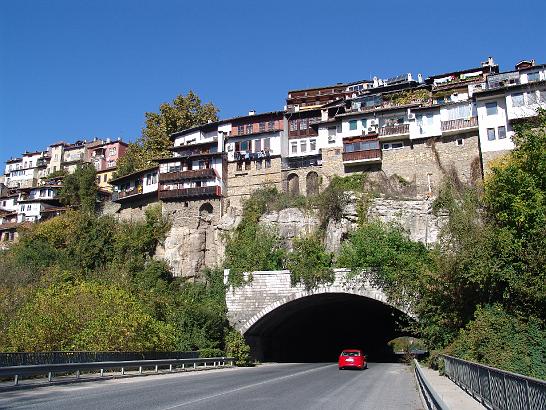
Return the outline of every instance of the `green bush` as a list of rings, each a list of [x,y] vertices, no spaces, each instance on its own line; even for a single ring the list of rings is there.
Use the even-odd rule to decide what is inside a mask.
[[[303,283],[308,290],[314,288],[321,284],[334,282],[334,273],[332,269],[332,254],[326,251],[322,242],[316,235],[294,239],[293,247],[293,251],[287,254],[286,261],[286,266],[291,272],[291,278],[292,284]]]
[[[236,365],[241,367],[246,366],[251,366],[252,364],[250,356],[250,348],[246,342],[242,334],[235,330],[231,330],[226,336],[226,353],[228,357],[234,357]]]
[[[214,348],[204,348],[199,350],[199,357],[201,358],[222,357],[226,357],[225,353],[223,350]]]

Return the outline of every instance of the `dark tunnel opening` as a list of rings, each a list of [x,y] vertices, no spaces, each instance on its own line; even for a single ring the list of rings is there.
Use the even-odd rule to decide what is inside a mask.
[[[397,359],[388,345],[389,341],[399,336],[408,335],[407,328],[412,319],[401,311],[376,300],[357,295],[341,293],[329,293],[304,297],[288,303],[271,311],[252,326],[245,334],[246,339],[250,346],[253,357],[261,362],[336,362],[341,351],[346,348],[360,348],[367,354],[370,361],[396,361]]]

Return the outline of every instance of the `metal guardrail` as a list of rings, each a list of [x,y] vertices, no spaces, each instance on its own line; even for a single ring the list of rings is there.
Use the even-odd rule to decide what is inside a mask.
[[[442,355],[445,365],[445,373],[449,378],[488,408],[496,410],[541,410],[546,408],[546,381],[541,380],[502,370],[446,355]]]
[[[154,352],[116,352],[108,351],[104,352],[96,351],[49,351],[47,352],[4,352],[0,353],[0,367],[31,365],[48,364],[83,363],[93,362],[116,361],[145,360],[176,359],[199,358],[199,351]]]
[[[442,399],[436,392],[426,378],[422,371],[421,367],[416,359],[414,359],[415,369],[415,375],[424,399],[429,410],[449,410],[449,408]]]
[[[47,375],[50,383],[56,373],[76,373],[76,378],[79,378],[81,371],[99,370],[101,378],[104,374],[104,370],[116,369],[120,369],[122,376],[127,369],[137,369],[141,375],[144,368],[154,368],[156,373],[159,371],[159,367],[169,367],[169,371],[173,371],[173,367],[181,367],[185,369],[189,366],[195,368],[200,365],[206,367],[211,363],[213,367],[220,366],[225,366],[227,362],[231,367],[236,359],[229,357],[213,357],[211,358],[160,359],[158,360],[136,360],[75,363],[45,364],[16,366],[0,367],[0,378],[7,378],[14,377],[14,384],[17,386],[22,376],[26,376]]]

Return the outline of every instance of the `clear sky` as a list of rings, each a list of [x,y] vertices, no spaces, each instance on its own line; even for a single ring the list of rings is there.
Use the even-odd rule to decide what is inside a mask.
[[[534,58],[540,63],[546,63],[546,0],[448,1],[318,1],[263,1],[79,0],[0,0],[0,162],[27,150],[43,149],[55,141],[109,137],[133,140],[140,134],[146,111],[157,111],[158,105],[192,89],[205,101],[212,101],[219,107],[222,118],[246,113],[250,108],[259,111],[282,109],[287,90],[369,78],[375,75],[384,78],[408,72],[428,75],[477,66],[489,56],[493,56],[503,70],[510,70],[519,59]]]

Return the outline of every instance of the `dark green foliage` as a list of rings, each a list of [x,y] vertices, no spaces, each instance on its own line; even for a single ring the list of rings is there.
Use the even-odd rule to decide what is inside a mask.
[[[286,261],[286,266],[291,272],[292,285],[299,283],[305,284],[306,289],[311,289],[325,283],[332,283],[334,279],[334,274],[332,268],[332,255],[326,251],[322,242],[316,235],[294,239],[293,247],[293,251],[287,254]]]
[[[94,166],[90,164],[83,164],[76,169],[74,173],[66,176],[63,181],[63,185],[60,191],[59,196],[62,203],[67,206],[75,207],[87,212],[94,212],[97,199],[96,172]]]
[[[250,348],[246,342],[242,334],[235,330],[231,330],[226,336],[226,353],[228,357],[235,357],[235,364],[238,366],[251,366],[252,364],[250,356]]]
[[[501,305],[497,305],[478,307],[475,313],[475,317],[461,330],[453,343],[447,348],[446,352],[457,357],[518,373],[525,374],[538,378],[546,379],[546,333],[542,321],[533,316],[522,318],[509,314]]]

